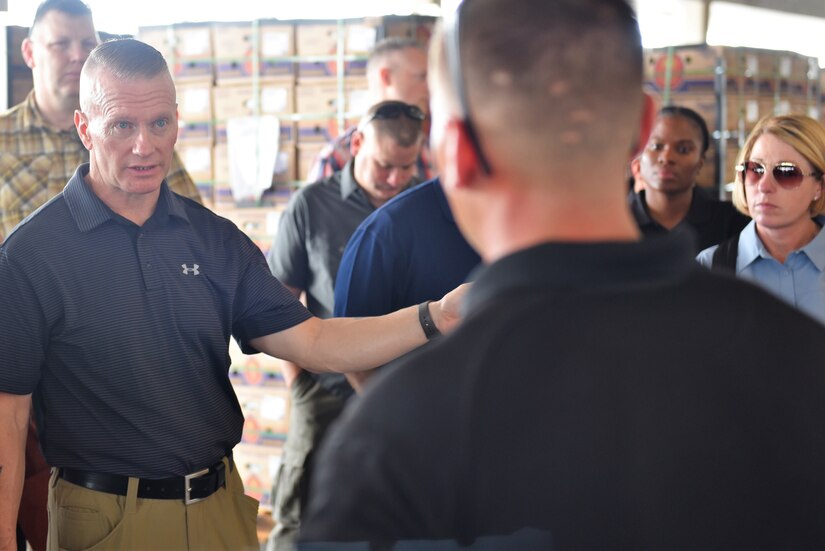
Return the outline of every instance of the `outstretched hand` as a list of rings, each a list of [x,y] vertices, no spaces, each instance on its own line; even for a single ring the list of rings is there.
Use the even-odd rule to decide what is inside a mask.
[[[465,294],[471,286],[471,283],[466,283],[459,286],[445,295],[440,301],[430,303],[431,315],[436,326],[440,332],[446,335],[456,328],[461,323],[461,308]]]

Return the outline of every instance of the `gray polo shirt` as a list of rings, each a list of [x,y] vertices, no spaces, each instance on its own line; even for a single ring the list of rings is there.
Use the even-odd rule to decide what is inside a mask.
[[[350,161],[345,165],[344,169],[323,180],[303,187],[295,193],[280,220],[277,234],[267,257],[272,272],[282,283],[306,291],[308,310],[321,319],[332,317],[334,306],[334,282],[344,250],[351,236],[360,224],[375,208],[369,201],[365,192],[357,185],[352,172],[354,162]]]
[[[369,201],[366,194],[357,184],[353,175],[352,159],[340,171],[321,181],[305,186],[295,193],[280,220],[277,234],[267,257],[272,272],[282,283],[306,291],[308,310],[321,319],[332,317],[334,306],[334,287],[335,279],[344,250],[351,236],[360,224],[375,208]],[[315,375],[325,387],[342,396],[349,396],[352,391],[344,376],[337,374]]]

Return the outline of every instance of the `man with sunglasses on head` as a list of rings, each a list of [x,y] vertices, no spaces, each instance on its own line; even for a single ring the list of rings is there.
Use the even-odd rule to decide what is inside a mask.
[[[322,444],[301,541],[370,541],[383,550],[396,540],[414,540],[408,548],[425,549],[424,540],[447,540],[481,549],[517,549],[529,541],[501,541],[528,528],[548,534],[552,543],[531,549],[825,549],[825,431],[821,430],[825,407],[825,327],[753,285],[703,269],[694,260],[692,238],[679,232],[643,240],[626,202],[626,167],[637,143],[645,143],[656,111],[642,96],[643,51],[636,16],[626,0],[465,0],[432,39],[430,78],[433,119],[432,142],[446,195],[459,227],[486,263],[466,295],[464,323],[453,333],[386,368],[345,413]],[[489,546],[478,538],[497,538]]]
[[[426,49],[419,43],[413,39],[390,37],[378,42],[370,53],[367,63],[367,77],[368,93],[371,104],[387,101],[400,101],[419,107],[426,115],[429,111],[429,94],[427,84],[427,62]],[[352,158],[351,143],[353,136],[357,130],[357,126],[353,126],[322,149],[315,160],[308,174],[308,181],[313,182],[322,180],[343,169],[344,165]],[[425,125],[425,137],[417,162],[417,175],[422,181],[432,178],[434,174],[427,139],[427,129]]]
[[[298,190],[281,216],[276,237],[268,255],[268,261],[274,275],[297,297],[305,294],[308,310],[320,318],[332,317],[335,279],[344,249],[350,237],[362,221],[379,207],[415,183],[416,164],[424,136],[422,130],[425,114],[416,106],[396,101],[385,101],[371,106],[352,136],[351,150],[353,158],[339,171],[325,179]],[[273,489],[274,516],[277,522],[269,541],[269,549],[291,549],[306,499],[313,459],[313,450],[332,421],[336,419],[353,390],[343,375],[310,373],[293,364],[284,363],[281,371],[292,395],[290,423],[282,460]]]

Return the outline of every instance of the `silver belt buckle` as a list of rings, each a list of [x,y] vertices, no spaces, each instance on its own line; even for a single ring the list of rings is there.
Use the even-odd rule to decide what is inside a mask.
[[[206,468],[201,470],[184,476],[185,490],[185,494],[184,501],[185,505],[189,505],[203,500],[204,498],[191,499],[191,490],[190,481],[193,479],[198,478],[205,475],[209,473],[210,468]]]

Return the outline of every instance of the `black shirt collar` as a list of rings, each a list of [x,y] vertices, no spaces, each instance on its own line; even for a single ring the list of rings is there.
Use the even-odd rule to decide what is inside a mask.
[[[478,309],[491,299],[498,298],[515,291],[559,291],[565,289],[609,289],[640,285],[649,285],[679,279],[698,267],[694,260],[693,243],[689,235],[678,232],[641,241],[586,243],[545,243],[514,253],[478,270],[473,287],[469,291],[464,305],[468,314]]]
[[[63,193],[70,212],[81,232],[89,231],[110,220],[114,220],[116,215],[107,205],[100,200],[86,183],[84,177],[89,173],[89,163],[84,163],[78,167],[66,186]],[[157,208],[150,219],[159,224],[166,224],[171,215],[187,222],[189,221],[182,199],[171,192],[165,180],[161,184]]]
[[[340,172],[340,187],[342,200],[346,200],[351,194],[358,192],[364,193],[363,192],[357,183],[354,177],[354,159],[350,159]]]
[[[692,191],[692,197],[690,206],[688,212],[685,217],[680,223],[701,224],[709,220],[711,216],[711,211],[707,208],[707,204],[714,201],[703,192],[694,187]],[[632,213],[640,228],[648,226],[662,227],[650,216],[646,200],[646,193],[644,189],[638,193],[630,192],[629,203]]]

